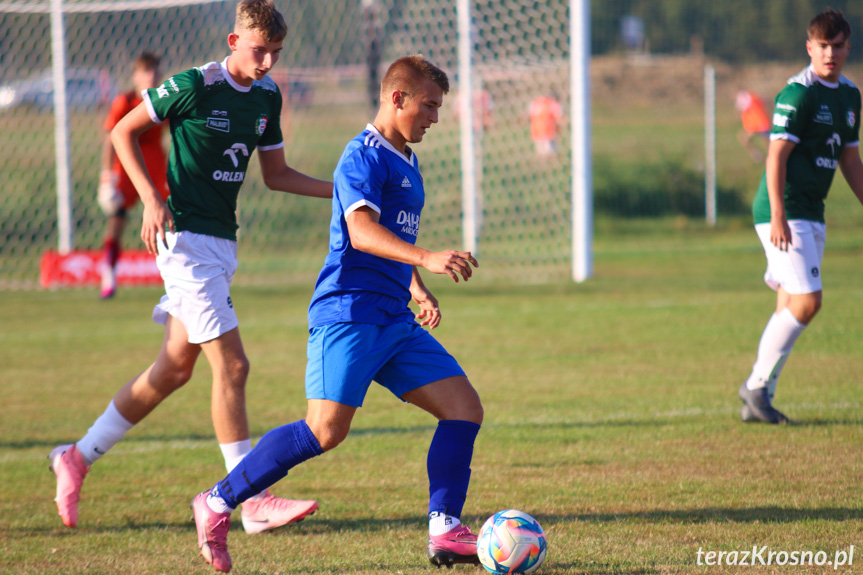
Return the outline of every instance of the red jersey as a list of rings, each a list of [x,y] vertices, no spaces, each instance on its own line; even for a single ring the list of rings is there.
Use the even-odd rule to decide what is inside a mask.
[[[139,137],[139,142],[148,172],[156,187],[162,195],[163,201],[169,194],[166,177],[167,171],[166,157],[161,143],[163,131],[163,126],[158,124]],[[104,125],[105,131],[111,131],[122,118],[142,102],[142,98],[136,91],[132,90],[116,97],[112,104]],[[127,209],[133,205],[138,200],[138,194],[123,167],[119,159],[115,154],[111,171],[118,176],[118,188],[126,199],[123,207]]]

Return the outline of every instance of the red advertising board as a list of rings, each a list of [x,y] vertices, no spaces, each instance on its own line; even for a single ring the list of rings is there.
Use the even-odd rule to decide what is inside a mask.
[[[101,268],[104,258],[104,252],[100,250],[74,250],[67,254],[49,250],[43,254],[40,269],[40,283],[43,288],[89,286],[98,286],[101,282]],[[122,252],[116,266],[117,282],[119,286],[149,285],[160,285],[162,280],[155,262],[155,257],[142,250]]]

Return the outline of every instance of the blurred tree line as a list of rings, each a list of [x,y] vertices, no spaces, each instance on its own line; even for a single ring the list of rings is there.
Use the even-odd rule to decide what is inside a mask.
[[[655,53],[677,53],[703,50],[706,55],[733,63],[796,60],[805,57],[804,44],[809,21],[819,12],[829,7],[842,10],[852,28],[851,59],[857,60],[863,59],[863,0],[727,0],[720,2],[684,0],[595,0],[591,2],[592,48],[593,54],[604,54],[624,50],[621,35],[622,19],[627,16],[635,17],[642,22],[647,51]]]

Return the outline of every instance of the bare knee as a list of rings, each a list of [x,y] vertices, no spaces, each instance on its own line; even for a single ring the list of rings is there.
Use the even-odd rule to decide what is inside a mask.
[[[191,379],[194,369],[194,363],[188,364],[182,363],[180,364],[168,362],[162,363],[157,362],[153,367],[150,374],[149,381],[151,387],[165,391],[165,396],[178,389],[187,383]]]
[[[234,385],[244,388],[250,372],[250,363],[247,357],[244,355],[231,359],[226,365],[226,371],[229,379]]]
[[[227,360],[216,369],[214,369],[214,388],[223,394],[241,394],[245,392],[246,383],[250,372],[250,363],[245,356],[240,356]]]
[[[478,407],[478,409],[475,413],[475,417],[474,422],[481,425],[483,423],[484,417],[484,409],[481,403]]]
[[[806,294],[799,296],[792,296],[788,304],[788,308],[798,321],[804,324],[809,324],[814,318],[820,310],[822,306],[822,292],[817,292],[810,294]]]
[[[819,294],[819,296],[813,299],[809,309],[810,313],[810,320],[819,312],[822,306],[822,298]]]
[[[310,401],[309,409],[306,416],[306,423],[314,435],[323,451],[328,451],[336,447],[345,440],[349,432],[353,413],[355,409],[322,401]]]
[[[805,310],[804,318],[800,323],[809,324],[813,320],[821,308],[821,301],[815,303],[810,307]]]
[[[461,395],[457,401],[453,401],[451,406],[447,407],[443,416],[439,419],[467,421],[482,425],[484,417],[484,409],[479,396],[472,386]]]
[[[478,395],[476,395],[475,400],[461,406],[461,413],[459,417],[450,419],[459,419],[465,421],[469,421],[480,425],[483,423],[484,415],[484,409]]]
[[[327,424],[322,422],[306,421],[323,451],[328,451],[335,448],[346,439],[349,431],[349,426],[345,426],[337,424]]]
[[[437,381],[421,387],[404,394],[401,398],[428,412],[439,420],[455,420],[468,421],[478,424],[482,424],[484,415],[483,407],[478,394],[465,376],[457,376]]]
[[[186,366],[174,370],[172,376],[175,389],[181,387],[191,380],[193,373],[193,366],[184,367]]]

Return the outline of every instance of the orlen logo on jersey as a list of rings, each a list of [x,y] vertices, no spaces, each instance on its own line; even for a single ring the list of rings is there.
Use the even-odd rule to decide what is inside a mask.
[[[826,144],[831,150],[831,154],[834,158],[816,157],[816,166],[819,167],[834,170],[838,167],[838,161],[835,157],[837,147],[841,147],[841,138],[837,133],[833,133],[831,137],[827,139]]]
[[[232,182],[243,182],[245,173],[241,171],[223,171],[217,170],[213,173],[213,177],[215,181]]]
[[[235,143],[228,149],[223,152],[223,156],[228,155],[235,168],[239,167],[239,162],[238,153],[245,157],[249,157],[249,152],[247,146],[242,143]],[[213,174],[214,180],[228,182],[243,182],[245,173],[242,171],[227,171],[216,170]]]
[[[401,232],[409,234],[413,236],[417,236],[420,222],[420,215],[402,210],[399,213],[397,217],[397,224],[402,226]]]

